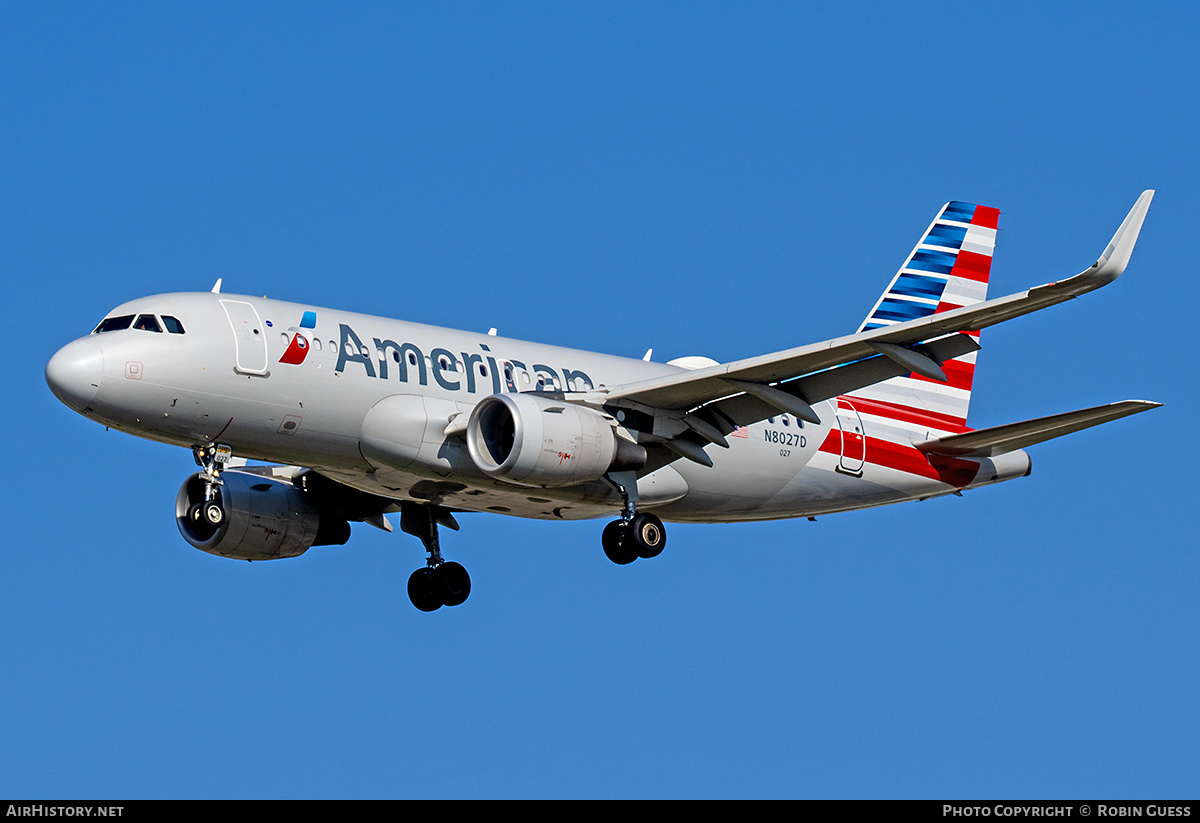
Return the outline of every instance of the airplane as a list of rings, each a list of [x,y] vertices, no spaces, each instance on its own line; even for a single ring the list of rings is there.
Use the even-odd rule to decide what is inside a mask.
[[[165,294],[131,300],[110,311],[91,333],[66,345],[49,360],[44,374],[51,391],[68,407],[106,427],[191,449],[199,470],[184,481],[176,497],[176,524],[187,543],[210,554],[251,561],[300,556],[312,546],[345,544],[353,521],[392,531],[387,515],[399,512],[400,529],[420,540],[429,556],[407,581],[410,600],[422,612],[462,604],[472,589],[466,568],[442,556],[438,526],[458,531],[456,512],[489,512],[551,521],[612,517],[600,533],[604,554],[617,565],[659,555],[667,544],[664,521],[706,523],[800,518],[948,495],[1030,474],[1028,446],[1162,405],[1130,400],[977,430],[966,424],[981,329],[1068,300],[1110,283],[1125,270],[1154,193],[1148,189],[1137,200],[1099,259],[1079,275],[1000,298],[986,298],[999,214],[995,208],[955,201],[944,205],[854,335],[721,364],[700,356],[662,362],[581,351],[483,334],[219,291]]]

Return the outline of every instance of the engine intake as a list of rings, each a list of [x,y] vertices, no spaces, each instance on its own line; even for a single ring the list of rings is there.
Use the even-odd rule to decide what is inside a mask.
[[[646,461],[646,449],[617,435],[609,417],[589,408],[530,394],[498,394],[482,399],[473,410],[467,428],[466,439],[471,459],[479,469],[491,476],[519,485],[553,487],[573,485],[597,479],[609,471],[640,468]]]
[[[204,479],[198,472],[188,478],[180,488],[176,502],[177,525],[184,539],[194,547],[206,552],[225,557],[250,560],[263,560],[300,556],[312,545],[344,544],[350,536],[349,524],[343,519],[323,517],[307,493],[290,482],[234,470],[227,470],[221,474],[222,483],[217,492],[223,516],[219,525],[212,525],[206,518],[193,516],[196,506],[204,502]]]

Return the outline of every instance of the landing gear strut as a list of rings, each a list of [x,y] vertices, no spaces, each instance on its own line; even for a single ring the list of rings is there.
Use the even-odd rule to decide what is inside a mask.
[[[226,517],[223,507],[219,488],[222,484],[220,474],[232,456],[231,449],[228,445],[210,444],[193,448],[193,455],[196,462],[202,469],[201,476],[204,482],[204,500],[188,508],[187,517],[198,534],[206,532],[211,536],[223,523]]]
[[[639,558],[651,558],[661,553],[666,546],[666,534],[662,521],[652,513],[639,513],[636,508],[637,497],[636,478],[633,472],[611,472],[607,477],[617,488],[624,501],[621,518],[608,523],[602,533],[602,546],[606,556],[613,562],[623,566]]]
[[[469,575],[463,566],[453,561],[445,562],[441,556],[437,529],[439,522],[457,531],[458,525],[449,511],[439,507],[414,503],[401,502],[401,530],[419,538],[429,553],[427,565],[414,571],[408,581],[408,594],[413,605],[421,611],[430,612],[444,606],[457,606],[464,602],[469,595],[471,585]]]

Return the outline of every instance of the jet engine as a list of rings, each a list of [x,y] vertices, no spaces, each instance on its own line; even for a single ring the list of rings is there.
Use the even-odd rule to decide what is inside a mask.
[[[342,545],[350,538],[350,527],[345,519],[322,515],[311,494],[289,481],[235,470],[221,472],[214,512],[205,499],[205,482],[200,472],[189,477],[180,488],[176,502],[177,525],[182,535],[192,546],[208,553],[236,559],[263,560],[300,556],[312,545]]]
[[[493,477],[524,486],[553,487],[573,485],[597,479],[610,470],[635,470],[646,464],[645,448],[618,436],[608,415],[593,409],[529,394],[498,394],[482,399],[473,410],[466,431],[467,446],[472,460],[478,468]]]

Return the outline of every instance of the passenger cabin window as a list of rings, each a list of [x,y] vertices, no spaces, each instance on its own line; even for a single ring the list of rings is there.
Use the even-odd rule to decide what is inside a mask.
[[[164,325],[169,333],[174,334],[184,334],[185,332],[183,327],[179,320],[171,316],[162,316],[163,325]]]
[[[135,329],[148,331],[157,333],[161,333],[162,329],[154,315],[143,314],[145,315],[139,315],[134,324]]]
[[[123,315],[104,319],[96,328],[93,333],[97,334],[127,329],[133,322],[133,315]]]

